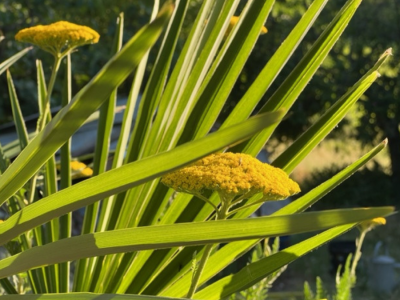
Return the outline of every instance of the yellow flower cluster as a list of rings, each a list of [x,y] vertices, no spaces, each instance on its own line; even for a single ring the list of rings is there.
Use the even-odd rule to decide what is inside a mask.
[[[386,219],[382,217],[377,217],[379,218],[374,218],[374,219],[361,222],[358,226],[360,230],[361,231],[365,231],[367,232],[373,229],[378,226],[387,224],[386,223]]]
[[[65,53],[79,46],[98,42],[100,35],[95,31],[88,27],[79,25],[64,21],[60,21],[49,25],[39,25],[21,30],[16,34],[15,39],[19,41],[26,42],[36,45],[42,49],[57,56],[63,52]]]
[[[93,175],[93,170],[89,167],[83,163],[78,161],[71,161],[70,165],[72,173],[72,175],[71,173],[73,179],[81,178],[85,177],[89,177]]]
[[[200,193],[205,189],[217,191],[231,196],[247,194],[253,194],[262,192],[267,200],[275,200],[284,199],[301,191],[298,184],[289,178],[287,174],[282,170],[261,162],[249,155],[240,153],[220,153],[208,156],[187,167],[183,168],[168,174],[162,178],[162,182],[166,185],[176,190],[194,194]]]

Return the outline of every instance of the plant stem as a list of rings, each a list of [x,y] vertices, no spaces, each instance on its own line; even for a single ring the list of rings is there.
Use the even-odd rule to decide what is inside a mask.
[[[361,258],[362,252],[361,254],[361,249],[367,230],[365,230],[360,233],[360,237],[357,239],[356,246],[356,251],[353,260],[351,268],[351,272],[350,274],[352,282],[355,281],[355,273],[356,267],[360,258]]]
[[[191,285],[188,293],[187,298],[191,299],[195,292],[197,288],[200,277],[207,261],[210,255],[212,249],[214,245],[210,244],[205,246],[204,252],[198,266],[197,270],[194,271],[194,275],[192,279]]]
[[[47,91],[46,98],[44,105],[44,110],[39,122],[38,129],[39,132],[43,129],[46,124],[47,116],[50,112],[50,101],[51,95],[53,90],[56,77],[61,61],[63,57],[59,57],[55,56],[55,58],[49,83]]]
[[[186,298],[191,299],[196,291],[200,278],[205,266],[208,259],[211,253],[214,244],[210,244],[205,246],[204,251],[198,266],[194,271],[194,275],[192,279],[191,285],[188,293]],[[221,205],[219,210],[216,210],[216,220],[222,220],[227,218],[227,213],[229,209],[230,205],[228,204],[231,202],[226,199],[224,199],[223,195],[220,194],[221,201]]]

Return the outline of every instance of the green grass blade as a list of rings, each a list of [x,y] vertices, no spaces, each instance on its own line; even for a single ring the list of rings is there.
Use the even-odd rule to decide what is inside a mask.
[[[0,64],[0,75],[5,71],[12,65],[28,52],[34,47],[28,47],[19,52],[8,59]]]
[[[349,0],[338,13],[331,23],[327,27],[315,43],[290,74],[270,98],[260,111],[261,112],[271,111],[283,107],[288,110],[293,104],[311,79],[342,33],[346,27],[360,4],[361,0]],[[275,128],[270,128],[260,133],[245,144],[235,148],[234,152],[245,152],[254,156],[260,151],[273,132]]]
[[[194,295],[194,299],[215,300],[224,298],[252,286],[253,285],[273,272],[295,260],[332,239],[346,232],[358,224],[354,223],[352,224],[344,225],[333,228],[279,252],[249,265],[244,268],[237,273],[223,278],[200,291]]]
[[[138,251],[167,248],[179,246],[187,246],[228,242],[237,240],[261,238],[327,229],[336,226],[358,222],[388,215],[394,211],[393,207],[343,209],[290,215],[286,216],[251,218],[238,220],[225,220],[210,222],[198,222],[159,226],[153,226],[133,228],[89,234],[56,241],[46,245],[33,248],[0,261],[0,279],[30,269],[85,257],[90,257],[112,253]]]
[[[170,151],[125,165],[119,168],[98,175],[43,199],[28,206],[15,214],[6,221],[0,224],[0,240],[4,243],[10,239],[14,238],[23,232],[54,218],[104,198],[123,191],[158,177],[181,166],[192,162],[204,156],[217,151],[232,144],[245,139],[257,132],[279,120],[283,112],[280,111],[257,116],[241,123],[211,134],[203,138],[180,146]]]
[[[4,173],[0,180],[0,194],[1,204],[5,201],[26,183],[37,171],[55,152],[84,122],[106,99],[116,87],[120,85],[133,70],[137,65],[142,57],[155,42],[160,34],[164,25],[168,20],[173,8],[172,5],[168,5],[160,13],[156,20],[139,31],[125,46],[117,55],[113,57],[91,81],[88,85],[79,92],[70,103],[57,114],[53,119],[20,154],[17,158]]]

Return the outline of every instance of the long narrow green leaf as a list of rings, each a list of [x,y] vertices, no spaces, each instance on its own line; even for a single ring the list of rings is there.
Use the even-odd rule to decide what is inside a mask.
[[[138,32],[125,46],[119,53],[110,60],[98,74],[93,78],[89,84],[78,93],[70,103],[58,113],[55,117],[20,154],[17,158],[0,178],[0,194],[1,204],[5,201],[24,185],[37,171],[55,152],[83,123],[101,104],[110,94],[115,88],[121,84],[137,65],[142,57],[155,42],[160,34],[164,25],[171,15],[173,7],[169,3],[160,13],[156,20]]]
[[[2,278],[1,280],[0,278],[0,283],[2,287],[8,295],[9,294],[18,294],[18,293],[15,288],[11,283],[8,278]]]
[[[35,247],[0,261],[0,279],[30,269],[85,257],[90,257],[112,253],[136,251],[195,245],[221,243],[245,239],[252,239],[307,232],[326,229],[332,227],[371,219],[385,216],[393,212],[394,207],[378,207],[374,208],[344,209],[318,212],[314,212],[284,216],[252,218],[237,220],[225,220],[209,222],[184,223],[171,225],[142,227],[88,234],[57,241],[43,246]]]
[[[97,135],[93,163],[93,175],[97,175],[106,171],[109,158],[111,134],[113,129],[115,112],[117,99],[117,87],[111,94],[109,98],[103,103],[99,109],[100,113],[97,126]],[[93,270],[93,266],[97,258],[79,260],[77,264],[74,279],[74,290],[84,291],[88,291],[88,290],[93,278],[93,274],[87,270]],[[98,221],[100,202],[96,202],[86,206],[81,232],[81,234],[89,233],[95,231],[96,224]],[[118,25],[115,33],[113,47],[112,45],[111,54],[114,55],[119,52],[122,46],[123,34],[123,17],[118,17]]]
[[[98,175],[43,199],[26,207],[12,216],[6,221],[0,224],[0,242],[4,243],[17,236],[23,232],[54,218],[104,198],[128,189],[158,177],[181,166],[192,162],[208,154],[212,153],[239,141],[246,139],[255,133],[272,124],[280,118],[283,112],[280,111],[268,114],[256,116],[244,122],[214,133],[204,138],[180,146],[172,150],[144,159]]]
[[[351,88],[332,106],[306,131],[277,158],[273,161],[272,165],[281,168],[287,173],[291,173],[293,170],[314,147],[320,143],[325,137],[343,118],[355,103],[377,78],[380,76],[377,70],[386,60],[391,54],[391,50],[389,49],[381,56],[376,64]]]
[[[328,180],[323,183],[309,192],[303,196],[297,199],[286,206],[277,211],[274,215],[282,215],[294,213],[305,210],[315,203],[324,196],[348,178],[384,149],[387,144],[387,138],[384,141],[353,163]]]
[[[267,63],[254,82],[250,87],[223,124],[222,128],[228,126],[248,117],[254,109],[264,94],[278,75],[290,57],[302,40],[305,35],[314,23],[328,0],[314,0],[302,17],[284,41],[275,52],[271,58]]]
[[[140,99],[139,95],[143,80],[149,55],[148,51],[143,57],[135,72],[133,82],[128,97],[122,123],[119,137],[112,164],[112,168],[116,168],[122,165],[126,151],[126,145],[131,132],[132,121],[134,116],[136,104]],[[95,270],[89,275],[86,268],[81,269],[88,276],[88,280],[85,280],[86,286],[91,288],[77,289],[80,291],[89,291],[94,292],[99,290],[104,292],[105,288],[111,284],[108,283],[112,280],[115,280],[115,276],[110,276],[118,266],[117,264],[111,265],[106,271],[103,267],[103,257],[99,258],[92,258],[88,268]],[[104,200],[103,201],[96,231],[104,231],[111,221],[110,216],[116,215],[114,210],[119,208],[115,206],[116,197],[115,195]],[[153,2],[153,10],[149,20],[152,21],[156,18],[160,4],[158,0]],[[120,30],[122,33],[123,24],[120,24]],[[94,260],[94,268],[91,267]],[[90,286],[87,284],[91,282]]]
[[[189,79],[189,77],[196,63],[202,49],[200,49],[201,41],[204,37],[203,24],[207,23],[207,19],[214,5],[213,1],[204,1],[202,5],[188,37],[178,59],[170,76],[157,111],[157,116],[151,126],[151,130],[146,135],[146,139],[142,146],[141,155],[145,156],[160,152],[160,143],[163,139],[163,135],[167,132],[168,124],[176,118],[172,118],[171,114],[175,115],[176,106],[181,94],[185,91],[185,87]],[[218,2],[217,4],[220,8],[223,2]],[[211,62],[206,60],[209,66]],[[176,115],[179,119],[181,116]],[[198,63],[197,65],[201,67]]]
[[[189,114],[188,109],[191,105],[190,103],[194,101],[196,92],[208,69],[212,62],[213,54],[218,50],[218,45],[211,40],[207,40],[196,62],[187,62],[189,65],[194,64],[192,71],[184,70],[187,75],[186,83],[178,82],[179,89],[173,99],[168,99],[164,94],[163,99],[169,103],[169,108],[172,114],[166,114],[158,113],[153,130],[155,140],[148,144],[143,156],[146,156],[171,149],[175,146],[182,131]],[[125,214],[119,217],[117,228],[123,228],[132,226],[145,225],[149,223],[142,220],[142,216],[146,210],[152,195],[158,183],[154,181],[138,189],[129,192],[125,200],[122,210],[131,212],[129,214]],[[224,3],[222,1],[217,3],[213,10],[216,15],[220,14],[219,8],[223,7],[228,10],[235,6],[233,2]],[[154,132],[160,118],[161,132]],[[202,40],[195,41],[196,47],[201,47]],[[140,199],[140,201],[131,201],[131,199]],[[188,57],[187,60],[192,60],[192,57]],[[167,84],[171,85],[171,81]],[[158,202],[158,198],[154,201]]]
[[[212,69],[205,80],[195,108],[194,109],[197,113],[191,115],[186,129],[181,138],[181,142],[191,139],[195,136],[199,137],[205,135],[211,128],[219,114],[235,83],[260,34],[260,31],[275,1],[270,1],[254,1],[244,13],[242,13],[237,26],[241,25],[236,32],[228,47],[220,51],[220,57],[217,58]]]
[[[253,285],[273,272],[286,265],[292,262],[300,257],[324,244],[330,240],[346,232],[358,224],[356,223],[340,226],[330,229],[322,233],[272,255],[249,265],[244,268],[236,274],[227,276],[205,288],[194,295],[194,299],[210,300],[215,299],[215,300],[224,298],[252,286]]]
[[[13,119],[15,124],[18,137],[20,144],[21,149],[25,148],[29,141],[28,135],[24,120],[19,103],[13,82],[12,79],[11,74],[7,69],[7,79],[8,85],[11,104],[13,116]]]
[[[290,108],[311,79],[342,33],[345,29],[362,0],[348,0],[347,2],[313,45],[307,53],[281,85],[275,92],[259,112],[273,111],[281,107]],[[249,153],[255,156],[262,148],[271,135],[275,128],[271,128],[260,133],[244,145],[240,145],[233,151]]]
[[[176,3],[176,8],[168,26],[167,31],[154,67],[147,84],[140,103],[137,117],[133,131],[130,141],[125,162],[131,162],[138,159],[140,149],[152,126],[154,116],[167,80],[169,70],[183,22],[189,4],[189,0],[181,0]]]
[[[181,300],[181,298],[160,297],[139,295],[133,295],[125,294],[127,295],[116,294],[82,293],[61,293],[57,294],[35,294],[13,295],[2,295],[3,300],[97,300],[100,298],[103,300]]]
[[[47,98],[47,91],[45,78],[42,63],[40,60],[36,60],[37,74],[37,85],[39,114],[39,120],[37,124],[37,130],[41,124],[45,124],[51,120],[50,104]],[[59,281],[58,276],[58,265],[54,265],[43,268],[31,273],[34,279],[44,283],[46,283],[37,285],[40,287],[44,286],[46,292],[58,292],[58,285]],[[37,245],[40,245],[54,241],[58,239],[59,228],[58,219],[54,219],[40,227],[34,229],[34,237]],[[52,156],[45,164],[44,168],[41,171],[43,177],[44,187],[43,189],[45,197],[57,191],[57,182],[54,157]],[[32,203],[35,199],[38,172],[30,180],[30,193],[28,197],[30,203]],[[42,118],[44,122],[40,121]]]
[[[28,47],[19,52],[8,59],[0,64],[0,75],[5,71],[18,60],[33,48],[34,47]]]

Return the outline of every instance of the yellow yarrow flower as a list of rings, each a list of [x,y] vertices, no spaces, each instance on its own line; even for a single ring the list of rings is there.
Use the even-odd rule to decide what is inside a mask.
[[[275,200],[284,199],[301,191],[298,184],[289,178],[287,174],[282,170],[265,163],[263,163],[249,155],[238,153],[218,153],[206,157],[189,166],[168,174],[162,178],[162,182],[166,185],[176,190],[193,194],[201,194],[203,190],[210,190],[222,193],[230,198],[245,194],[249,196],[262,192],[264,195],[264,200]]]
[[[96,31],[86,26],[79,25],[64,21],[60,21],[49,25],[40,25],[20,30],[15,37],[16,40],[33,44],[48,52],[52,53],[55,56],[63,56],[73,49],[80,46],[87,44],[97,43],[100,36]]]
[[[382,217],[378,217],[371,220],[364,221],[359,224],[358,227],[360,231],[365,231],[367,232],[373,229],[378,226],[387,224],[386,223],[386,219]]]

